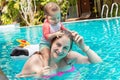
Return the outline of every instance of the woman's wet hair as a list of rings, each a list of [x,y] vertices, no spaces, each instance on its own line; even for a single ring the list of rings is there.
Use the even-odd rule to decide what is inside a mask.
[[[67,36],[70,40],[70,50],[71,50],[73,42],[73,40],[71,32],[70,32],[66,30],[60,30],[61,33],[63,33],[63,35],[59,35],[54,37],[51,41],[51,45],[50,48],[54,42],[55,41],[58,39],[62,38],[62,36]]]

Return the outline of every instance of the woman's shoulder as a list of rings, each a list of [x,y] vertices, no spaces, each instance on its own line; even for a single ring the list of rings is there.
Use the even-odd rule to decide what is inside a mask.
[[[31,61],[37,60],[41,60],[42,58],[42,57],[41,53],[37,51],[38,52],[36,52],[28,58],[30,59],[28,60],[33,60]]]
[[[34,52],[30,57],[31,57],[35,56],[40,55],[38,51]]]

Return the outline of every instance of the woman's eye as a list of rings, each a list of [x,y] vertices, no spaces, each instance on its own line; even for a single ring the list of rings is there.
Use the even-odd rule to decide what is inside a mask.
[[[57,46],[60,47],[62,45],[58,43],[57,42]]]
[[[65,50],[69,49],[67,48],[69,47],[64,47]]]

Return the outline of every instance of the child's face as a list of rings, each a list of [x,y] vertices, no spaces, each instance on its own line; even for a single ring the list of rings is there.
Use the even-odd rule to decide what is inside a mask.
[[[53,25],[55,25],[59,22],[60,22],[61,17],[60,12],[56,12],[56,13],[50,16],[47,16],[48,22]]]

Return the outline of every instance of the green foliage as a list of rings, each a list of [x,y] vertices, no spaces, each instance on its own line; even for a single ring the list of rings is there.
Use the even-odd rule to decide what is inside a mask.
[[[74,6],[76,5],[77,1],[78,0],[67,0],[69,1],[69,5]]]
[[[70,4],[67,0],[63,0],[63,3],[60,5],[62,17],[63,22],[66,18],[67,14]]]
[[[120,4],[118,4],[118,10],[119,8],[118,12],[118,16],[120,16]]]
[[[1,11],[2,11],[2,16],[1,14],[0,18],[2,22],[2,24],[11,24],[15,22],[20,23],[21,26],[26,26],[27,24],[23,19],[20,13],[21,8],[20,7],[20,1],[23,1],[21,0],[7,0],[9,1],[4,0],[0,0],[0,8],[1,6],[3,7]],[[48,3],[49,2],[55,2],[59,5],[61,9],[62,19],[64,20],[67,14],[69,6],[75,2],[74,0],[70,0],[72,2],[69,2],[69,0],[34,0],[36,1],[36,13],[34,13],[34,22],[33,20],[31,24],[34,25],[36,25],[41,24],[44,18],[44,14],[43,9],[44,5]],[[24,6],[25,6],[27,5],[25,1]],[[34,3],[32,0],[32,4],[34,5]],[[6,2],[6,3],[4,6],[3,3],[4,3]],[[33,8],[35,7],[33,6],[32,6]]]
[[[113,10],[112,16],[115,17],[116,15],[116,7],[114,7]],[[118,4],[118,11],[117,16],[120,16],[120,4]]]
[[[8,1],[10,2],[6,3],[8,4],[4,6],[2,16],[1,18],[2,24],[12,24],[15,20],[16,22],[16,20],[18,17],[19,13],[18,9],[20,8],[16,7],[17,6],[15,2],[11,0]]]
[[[18,12],[19,9],[17,3],[13,1],[12,0],[9,4],[8,2],[8,11],[9,17],[13,19],[13,21],[18,17],[19,11]]]
[[[113,1],[111,0],[103,0],[103,4],[107,4],[110,10],[109,11],[108,17],[109,16],[110,17],[111,16],[110,12]],[[115,17],[116,15],[116,7],[114,7],[113,10],[112,16]],[[116,16],[120,16],[120,2],[118,5],[118,15]]]
[[[1,19],[2,23],[7,24],[11,24],[13,22],[11,18],[10,19],[9,14],[3,14],[1,17]]]

